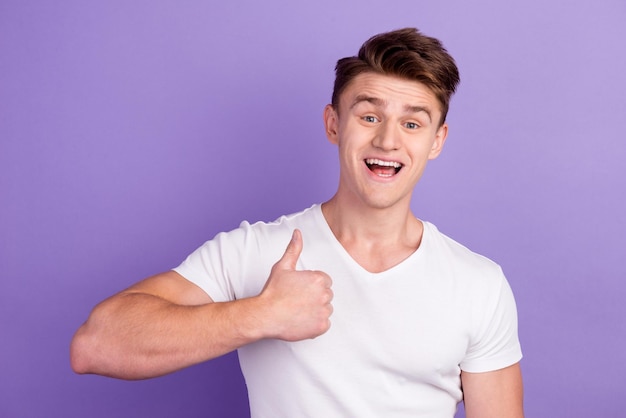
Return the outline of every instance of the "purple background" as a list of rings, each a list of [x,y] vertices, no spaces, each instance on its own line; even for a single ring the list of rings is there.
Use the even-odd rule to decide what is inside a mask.
[[[181,416],[245,417],[248,413],[245,388],[234,354],[159,379],[135,382],[72,374],[67,351],[71,336],[97,302],[141,278],[176,266],[189,252],[219,231],[233,228],[242,220],[269,220],[331,197],[338,177],[335,150],[324,138],[321,113],[330,98],[335,60],[355,53],[362,42],[374,33],[413,25],[442,40],[459,64],[463,80],[448,115],[451,132],[442,157],[430,165],[412,203],[418,216],[436,223],[442,231],[502,264],[517,297],[523,350],[527,417],[624,417],[626,318],[626,206],[624,202],[626,146],[626,3],[622,0],[583,2],[534,0],[516,3],[493,1],[385,1],[245,2],[171,1],[48,2],[0,1],[0,417],[166,417]]]

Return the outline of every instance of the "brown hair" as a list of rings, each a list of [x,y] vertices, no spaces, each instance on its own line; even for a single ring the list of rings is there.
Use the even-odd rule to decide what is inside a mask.
[[[442,116],[440,124],[444,123],[448,111],[450,99],[460,81],[458,69],[453,58],[449,54],[438,39],[423,35],[416,28],[406,28],[373,36],[362,45],[357,56],[343,58],[338,61],[335,69],[336,75],[332,97],[332,105],[338,110],[339,97],[353,79],[360,74],[370,72],[393,76],[419,82],[426,86],[434,93],[441,105]]]

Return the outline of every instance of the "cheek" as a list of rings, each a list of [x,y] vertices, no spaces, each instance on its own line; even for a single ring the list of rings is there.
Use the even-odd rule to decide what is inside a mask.
[[[405,142],[407,148],[411,153],[415,155],[419,155],[423,156],[428,154],[432,151],[434,143],[433,143],[432,139],[428,137],[423,136],[421,137],[415,137],[411,138]]]
[[[340,166],[347,170],[352,171],[359,169],[362,163],[360,159],[358,151],[349,143],[344,142],[340,142],[338,146],[338,151]]]
[[[354,151],[350,145],[345,143],[339,143],[338,148],[340,159],[346,161],[344,162],[350,163],[353,161],[354,157]]]

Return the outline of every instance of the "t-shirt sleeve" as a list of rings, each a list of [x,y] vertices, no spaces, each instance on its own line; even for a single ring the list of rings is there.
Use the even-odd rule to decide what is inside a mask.
[[[250,240],[250,225],[244,221],[239,228],[228,232],[219,233],[211,240],[206,242],[192,253],[177,267],[172,269],[204,290],[215,302],[231,301],[237,299],[241,293],[240,287],[244,268],[249,262],[249,251],[246,247],[246,243]]]
[[[470,372],[484,372],[496,370],[510,366],[520,361],[522,357],[522,353],[518,335],[518,327],[516,303],[510,286],[499,268],[500,277],[496,280],[487,293],[487,299],[482,303],[477,303],[473,308],[471,314],[474,330],[470,338],[470,342],[467,353],[460,366],[463,371]]]
[[[216,302],[223,302],[258,295],[261,291],[270,273],[273,263],[280,258],[289,239],[290,235],[289,229],[274,225],[268,225],[260,222],[253,224],[244,221],[238,228],[228,232],[219,233],[211,240],[206,242],[192,253],[177,267],[172,269],[201,288]]]
[[[219,239],[215,239],[206,242],[192,253],[177,267],[173,269],[176,272],[201,288],[216,302],[230,301],[234,299],[234,292],[231,284],[224,273],[224,265],[223,261],[219,256],[221,252]]]

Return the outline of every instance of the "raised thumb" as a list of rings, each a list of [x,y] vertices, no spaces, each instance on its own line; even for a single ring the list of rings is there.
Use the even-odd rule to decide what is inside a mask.
[[[292,235],[292,237],[282,257],[279,262],[279,264],[282,268],[287,269],[295,270],[298,259],[302,251],[303,246],[302,233],[297,229],[295,229]]]

